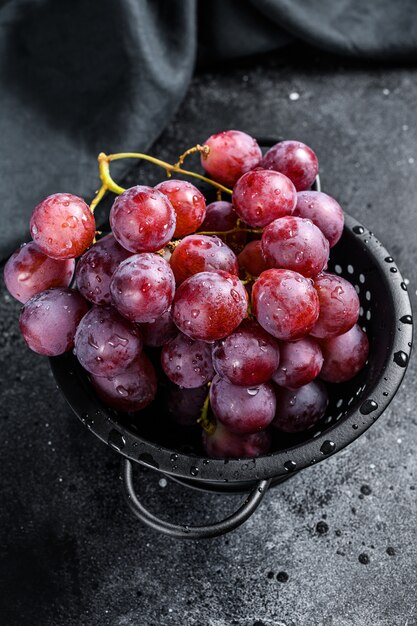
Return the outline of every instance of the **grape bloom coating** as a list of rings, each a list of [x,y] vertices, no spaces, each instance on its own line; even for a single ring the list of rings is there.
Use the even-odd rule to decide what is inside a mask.
[[[196,457],[204,455],[218,459],[245,459],[274,453],[294,440],[294,444],[327,429],[328,383],[333,386],[353,379],[366,364],[371,347],[365,331],[359,326],[360,300],[350,281],[327,270],[331,251],[343,235],[344,215],[341,205],[331,196],[311,189],[319,169],[317,156],[309,146],[294,140],[281,141],[263,155],[255,138],[238,130],[225,130],[186,150],[173,165],[147,155],[124,153],[99,156],[101,187],[90,207],[81,197],[59,192],[42,200],[34,209],[29,226],[33,240],[16,250],[5,265],[4,278],[10,294],[23,305],[19,321],[22,336],[32,351],[55,358],[72,351],[62,362],[75,358],[86,373],[85,384],[125,427],[140,435],[152,428],[158,444],[172,447],[171,461],[189,445]],[[124,190],[110,177],[110,162],[124,158],[142,158],[162,167],[169,177],[153,187],[141,183]],[[93,211],[106,193],[116,193],[109,217],[111,233],[97,232]],[[204,174],[183,169],[183,162],[199,152]],[[195,178],[216,189],[217,199],[208,203]],[[194,177],[195,184],[181,179],[184,175]]]
[[[96,230],[94,217],[87,204],[80,198],[71,194],[57,193],[46,198],[35,207],[30,220],[30,230],[33,240],[46,255],[55,259],[65,259],[78,257],[92,244]]]
[[[176,226],[176,215],[173,207],[166,195],[154,188],[138,185],[127,190],[116,199],[110,211],[110,224],[114,235],[121,246],[132,252],[154,252],[161,249],[173,236]]]
[[[223,271],[215,272],[202,272],[187,279],[178,287],[173,304],[173,319],[178,328],[185,334],[192,338],[210,342],[228,336],[240,323],[247,315],[248,295],[238,277]]]

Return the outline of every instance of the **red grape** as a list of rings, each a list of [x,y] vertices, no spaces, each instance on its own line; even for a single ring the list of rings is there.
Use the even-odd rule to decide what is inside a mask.
[[[250,276],[257,277],[263,272],[270,268],[270,267],[263,253],[261,240],[255,240],[248,243],[243,249],[238,256],[239,267],[247,272]]]
[[[118,242],[126,249],[132,252],[154,252],[162,249],[173,236],[176,226],[176,216],[173,206],[165,195],[156,189],[139,185],[128,189],[116,198],[110,212],[110,224],[114,235]]]
[[[24,303],[34,295],[49,288],[62,287],[68,287],[72,279],[75,267],[75,263],[74,259],[69,259],[57,260],[46,256],[34,242],[29,242],[28,244],[24,244],[13,253],[5,265],[4,270],[4,280],[9,293],[20,302]]]
[[[201,164],[209,176],[226,186],[233,187],[236,182],[244,173],[249,171],[258,165],[262,157],[261,151],[255,139],[245,133],[235,130],[228,130],[212,135],[203,143],[210,148],[209,154],[201,156]]]
[[[207,386],[188,389],[179,387],[173,384],[169,389],[166,399],[166,405],[169,416],[178,424],[184,426],[190,426],[195,425],[202,412],[202,408],[208,392]]]
[[[47,356],[56,356],[71,350],[74,344],[74,338],[78,325],[88,310],[88,304],[78,292],[65,288],[55,288],[46,290],[35,295],[26,302],[21,312],[19,322],[21,332],[29,348],[39,354]]]
[[[104,307],[94,306],[84,317],[78,327],[75,338],[75,347],[74,351],[80,363],[88,372],[100,377],[112,378],[126,369],[141,352],[142,348],[142,340],[140,330],[124,318],[111,307]]]
[[[326,267],[329,255],[329,243],[320,230],[310,220],[291,216],[286,216],[273,221],[265,229],[262,235],[262,249],[269,266],[296,271],[306,277],[314,277]]]
[[[141,324],[140,326],[142,333],[144,345],[151,347],[161,347],[168,341],[177,335],[178,330],[172,319],[172,315],[171,308],[170,308],[153,322],[145,323]]]
[[[363,332],[361,328],[356,324],[347,332],[341,335],[321,340],[320,343],[324,359],[323,367],[320,373],[320,377],[327,382],[335,383],[344,382],[354,377],[364,366],[367,360],[369,351],[369,343],[367,335]]]
[[[110,282],[113,274],[120,263],[132,254],[119,244],[111,234],[102,238],[94,245],[79,259],[76,270],[76,278],[77,286],[82,295],[91,302],[98,305],[109,305],[111,302],[110,289]]]
[[[271,269],[262,273],[260,277],[255,281],[252,291],[252,309],[258,321],[264,329],[276,338],[286,341],[293,341],[300,338],[309,333],[319,315],[319,301],[317,293],[313,286],[312,281],[295,272],[289,270]]]
[[[238,218],[236,212],[234,211],[232,203],[225,201],[215,201],[207,205],[205,218],[199,230],[204,231],[219,231],[221,232],[230,230],[236,227]]]
[[[317,341],[310,337],[306,337],[294,342],[280,342],[279,346],[280,352],[280,361],[279,366],[272,378],[276,384],[291,389],[295,389],[307,384],[313,380],[319,375],[323,362],[323,356],[319,345]]]
[[[184,238],[174,250],[170,259],[170,264],[176,280],[177,285],[181,284],[186,279],[195,274],[206,271],[223,270],[237,275],[239,269],[236,255],[219,237],[194,234]]]
[[[320,338],[326,338],[342,334],[348,331],[358,321],[360,304],[358,296],[353,285],[343,278],[333,274],[327,273],[323,273],[316,278],[314,284],[318,294],[320,306],[320,311],[318,319],[311,331],[311,335]]]
[[[171,305],[175,291],[175,279],[168,262],[159,255],[150,253],[144,253],[131,256],[121,263],[113,275],[110,285],[112,301],[119,312],[131,321],[140,323],[153,322],[163,314]]]
[[[163,346],[161,354],[161,361],[162,367],[165,373],[171,381],[179,386],[186,388],[193,388],[200,387],[210,381],[214,375],[214,371],[212,362],[211,347],[208,343],[202,341],[194,340],[179,332],[178,335]]]
[[[313,150],[303,143],[296,141],[282,141],[270,148],[263,158],[260,165],[263,169],[274,170],[280,172],[287,176],[294,184],[298,191],[309,189],[314,181],[318,173],[318,160]]]
[[[227,459],[232,458],[252,458],[267,454],[271,446],[271,436],[269,432],[265,430],[250,434],[241,434],[233,433],[228,430],[218,422],[214,433],[209,435],[207,432],[203,431],[203,446],[207,455],[213,458]]]
[[[276,415],[272,425],[282,431],[290,433],[295,433],[303,431],[309,428],[325,415],[328,403],[328,396],[325,386],[319,381],[313,381],[295,390],[289,390],[279,386],[276,390]]]
[[[153,401],[156,394],[157,386],[157,378],[152,364],[143,352],[133,360],[128,367],[110,379],[93,375],[90,376],[93,385],[99,397],[109,406],[116,410],[126,412],[135,412],[143,409]]]
[[[233,190],[232,200],[235,210],[241,219],[252,227],[264,227],[275,219],[292,214],[296,204],[296,190],[291,180],[281,173],[262,169],[257,169],[243,175],[237,182]]]
[[[309,219],[320,229],[328,240],[331,248],[338,242],[343,232],[344,220],[344,215],[343,210],[336,200],[324,193],[315,191],[303,191],[297,193],[297,203],[293,215]]]
[[[238,277],[223,271],[203,272],[190,277],[179,286],[176,293],[173,306],[173,319],[178,328],[185,334],[195,339],[211,342],[225,337],[231,333],[247,315],[248,297],[245,289]]]
[[[210,401],[213,412],[218,420],[230,431],[242,434],[253,433],[265,429],[272,421],[275,415],[276,403],[274,390],[271,384],[264,384],[252,387],[235,386],[219,376],[215,376],[210,387]]]
[[[93,214],[84,200],[74,195],[65,193],[57,193],[47,197],[36,206],[32,214],[30,222],[30,231],[33,239],[45,255],[56,259],[67,259],[79,256],[92,244],[96,228]]]
[[[174,237],[178,238],[195,232],[202,223],[205,217],[206,209],[206,202],[204,196],[194,185],[189,182],[175,179],[171,179],[162,182],[155,186],[156,189],[166,195],[173,207],[176,215],[176,227],[174,233]]]
[[[258,385],[269,381],[279,364],[280,355],[277,341],[270,335],[254,320],[243,320],[239,327],[230,335],[216,344],[213,349],[213,364],[216,371],[222,378],[235,385],[246,386]]]

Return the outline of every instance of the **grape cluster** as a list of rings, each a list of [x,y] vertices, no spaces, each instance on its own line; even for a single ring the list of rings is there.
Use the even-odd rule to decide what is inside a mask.
[[[209,205],[199,189],[184,180],[170,178],[153,188],[139,184],[118,194],[109,213],[112,233],[97,239],[93,211],[81,198],[62,192],[48,197],[35,208],[29,225],[33,240],[16,251],[5,265],[4,276],[8,291],[23,304],[19,327],[28,346],[40,355],[57,356],[72,349],[102,401],[116,410],[133,413],[151,404],[160,388],[168,414],[179,425],[203,425],[202,443],[207,455],[220,458],[256,456],[270,451],[272,432],[297,433],[313,426],[324,415],[329,400],[324,382],[339,383],[353,378],[366,363],[369,348],[367,336],[358,325],[359,301],[354,287],[343,278],[327,272],[329,252],[342,236],[344,217],[340,205],[328,195],[309,189],[318,174],[318,159],[309,147],[297,141],[282,141],[263,155],[255,139],[239,131],[223,131],[187,152],[201,151],[201,165],[224,194],[230,185],[231,203],[220,198]]]

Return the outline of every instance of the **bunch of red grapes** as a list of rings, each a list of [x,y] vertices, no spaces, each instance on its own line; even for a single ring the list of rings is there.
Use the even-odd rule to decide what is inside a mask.
[[[136,413],[154,401],[159,382],[153,362],[155,351],[171,387],[161,386],[170,413],[179,424],[194,424],[201,419],[205,452],[214,458],[253,457],[269,452],[272,428],[285,433],[297,433],[312,427],[325,413],[329,399],[323,381],[336,384],[353,378],[366,363],[369,348],[367,336],[358,325],[359,299],[354,287],[342,277],[326,272],[330,250],[342,235],[344,216],[340,205],[328,195],[310,189],[318,173],[318,158],[307,145],[292,140],[278,143],[263,156],[255,139],[239,131],[227,131],[211,136],[203,146],[201,164],[211,179],[233,189],[231,203],[220,199],[207,205],[203,193],[188,181],[169,179],[153,188],[141,185],[130,188],[116,198],[110,212],[111,233],[97,240],[94,214],[81,198],[61,192],[48,197],[35,207],[29,224],[33,240],[16,251],[6,264],[4,275],[9,293],[24,304],[20,316],[20,329],[28,347],[40,354],[54,357],[72,349],[103,403],[121,412]]]

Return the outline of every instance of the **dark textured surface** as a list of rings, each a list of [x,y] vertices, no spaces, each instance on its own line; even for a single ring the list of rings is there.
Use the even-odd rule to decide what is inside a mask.
[[[260,509],[247,524],[229,536],[205,542],[183,543],[164,538],[141,526],[129,514],[121,497],[117,455],[91,436],[72,415],[55,388],[46,360],[26,350],[17,330],[18,306],[2,290],[0,311],[1,387],[1,506],[0,625],[11,625],[219,626],[415,626],[417,622],[416,446],[417,434],[415,377],[417,370],[413,357],[403,387],[385,414],[360,440],[325,462],[307,470],[267,495]],[[415,304],[416,286],[417,178],[416,69],[398,67],[384,68],[336,62],[310,51],[303,57],[263,58],[195,77],[188,98],[152,152],[171,160],[182,150],[221,128],[236,127],[258,135],[281,135],[311,143],[319,155],[324,190],[335,196],[350,213],[372,229],[394,256],[405,277],[410,280],[409,290]],[[176,521],[195,522],[218,518],[238,504],[238,497],[204,495],[161,482],[153,472],[141,471],[137,487],[151,509]]]

